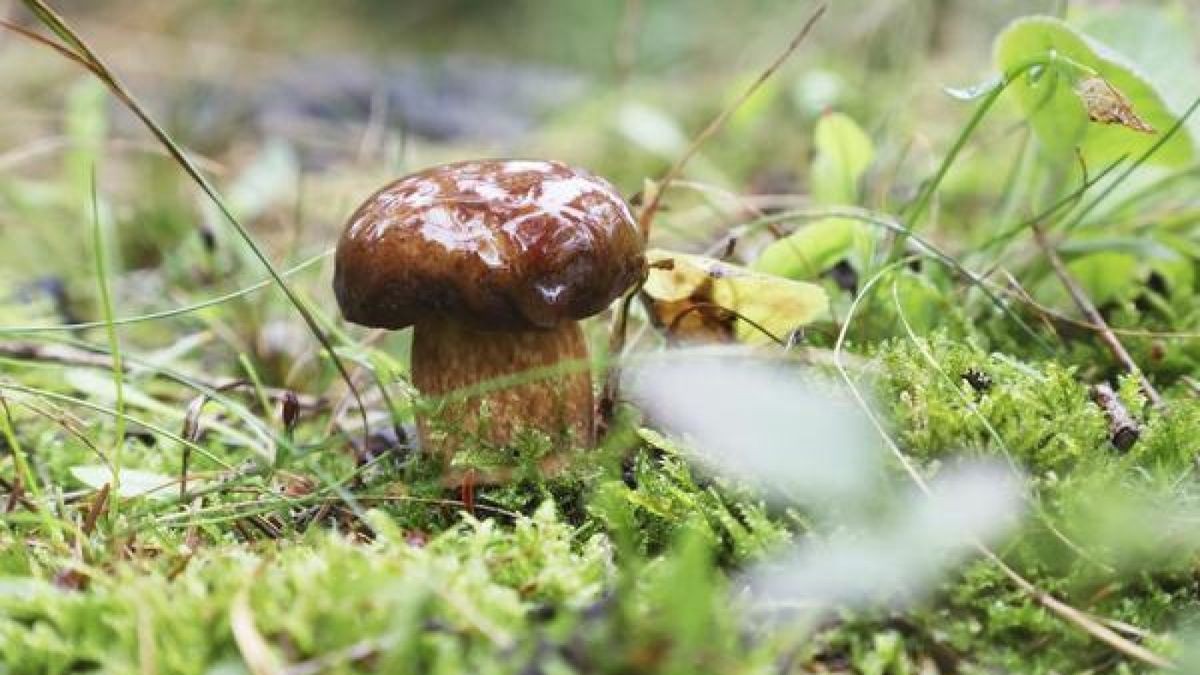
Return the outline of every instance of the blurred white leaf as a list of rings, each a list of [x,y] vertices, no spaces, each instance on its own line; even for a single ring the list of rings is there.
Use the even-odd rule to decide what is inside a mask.
[[[157,499],[165,499],[171,497],[173,493],[168,489],[177,482],[175,478],[141,470],[123,468],[120,472],[120,483],[119,496],[127,498],[145,496]],[[107,465],[78,465],[70,468],[71,474],[82,483],[93,489],[101,489],[104,485],[113,483],[113,473]]]
[[[654,423],[667,432],[683,438],[698,460],[715,468],[765,486],[780,495],[809,504],[865,497],[874,487],[880,462],[878,443],[872,438],[868,422],[856,405],[833,384],[805,376],[786,361],[761,359],[719,350],[694,349],[674,351],[626,370],[628,392],[647,412]]]
[[[688,139],[676,121],[658,109],[641,103],[631,102],[621,106],[617,116],[617,125],[622,134],[637,145],[656,155],[673,160],[687,149]]]
[[[279,139],[270,139],[250,164],[246,166],[227,189],[228,200],[231,207],[243,220],[249,221],[259,216],[275,203],[295,189],[299,173],[299,163],[295,152],[289,144]]]
[[[841,76],[832,71],[819,68],[805,69],[804,74],[796,80],[792,90],[793,99],[797,106],[808,114],[817,115],[838,104],[842,99],[847,88],[845,81]]]
[[[916,598],[933,587],[946,572],[970,554],[977,542],[986,543],[1003,535],[1016,525],[1023,508],[1022,483],[1006,466],[986,464],[968,464],[944,471],[931,485],[931,495],[914,491],[906,502],[892,509],[893,519],[867,530],[843,531],[819,543],[809,543],[782,561],[764,565],[750,572],[746,580],[754,598],[780,605],[823,607],[833,605],[867,605],[885,601],[897,603]]]

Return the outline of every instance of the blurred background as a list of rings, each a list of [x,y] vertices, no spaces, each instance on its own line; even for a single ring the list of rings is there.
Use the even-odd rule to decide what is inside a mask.
[[[332,3],[306,0],[140,2],[111,0],[54,3],[174,137],[190,150],[276,261],[289,265],[330,247],[353,206],[387,180],[431,164],[478,156],[552,157],[599,171],[635,200],[646,179],[660,177],[704,125],[725,107],[778,55],[815,9],[817,3],[779,0],[443,1]],[[98,211],[113,245],[118,315],[161,309],[258,281],[262,271],[195,187],[132,116],[73,63],[10,32],[0,33],[0,74],[7,106],[0,122],[0,289],[11,300],[0,311],[9,325],[97,318],[88,231],[92,172],[98,184]],[[1127,17],[1195,26],[1197,8],[1185,3],[1065,3],[1051,0],[836,0],[795,56],[747,102],[689,165],[685,177],[713,190],[764,196],[763,209],[805,202],[815,121],[828,110],[848,113],[877,146],[860,204],[893,214],[914,196],[969,117],[973,107],[946,95],[943,87],[972,85],[993,75],[991,40],[1012,18],[1026,14],[1071,12],[1119,23]],[[943,203],[955,214],[930,226],[929,235],[956,250],[972,245],[961,233],[994,206],[1002,188],[999,169],[1018,158],[1017,115],[985,126],[945,185]],[[222,335],[277,382],[287,377],[283,364],[311,346],[290,309],[277,299],[251,302]],[[743,207],[692,198],[682,192],[669,202],[656,230],[656,243],[684,250],[705,250],[748,214]],[[333,315],[326,270],[296,280],[323,310]],[[0,2],[0,14],[19,25],[36,25],[19,2]],[[1154,71],[1162,78],[1188,78],[1182,67]]]
[[[352,205],[387,177],[446,160],[479,156],[549,156],[589,167],[612,178],[627,195],[640,191],[642,178],[659,176],[693,135],[780,52],[817,4],[781,0],[713,1],[615,0],[603,2],[367,1],[266,0],[250,3],[205,0],[158,3],[112,1],[55,3],[175,137],[195,152],[261,233],[287,225],[328,241]],[[874,135],[891,134],[928,152],[966,111],[947,104],[939,86],[979,81],[988,72],[991,39],[1012,16],[1055,9],[1055,2],[958,0],[836,1],[804,47],[693,164],[695,176],[738,191],[803,192],[812,122],[824,109],[846,110]],[[0,227],[20,231],[20,202],[35,198],[87,133],[109,146],[96,172],[117,222],[185,236],[202,216],[183,196],[192,191],[169,163],[140,155],[156,153],[147,134],[119,106],[88,90],[86,75],[56,55],[11,34],[0,35],[0,65],[8,106],[0,127],[0,178],[7,187],[0,205]],[[131,254],[128,264],[152,264],[173,242],[161,240]],[[88,125],[86,106],[103,106],[109,130],[70,128]],[[66,224],[44,222],[18,238],[43,238]],[[12,2],[0,4],[6,17],[27,25],[27,15]],[[12,189],[17,178],[41,184]],[[948,116],[950,124],[930,123],[932,116]],[[27,258],[17,266],[51,262]]]

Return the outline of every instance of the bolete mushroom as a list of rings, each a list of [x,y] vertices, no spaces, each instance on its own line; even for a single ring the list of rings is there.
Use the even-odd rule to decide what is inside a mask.
[[[370,196],[350,217],[338,244],[333,288],[344,319],[365,326],[395,330],[413,326],[411,370],[413,384],[426,398],[446,400],[438,416],[418,415],[418,426],[424,447],[449,460],[465,438],[476,437],[497,446],[508,446],[522,429],[534,429],[582,446],[594,442],[593,394],[585,339],[577,322],[606,308],[646,273],[643,239],[626,203],[606,180],[556,161],[488,160],[439,165],[397,180]]]

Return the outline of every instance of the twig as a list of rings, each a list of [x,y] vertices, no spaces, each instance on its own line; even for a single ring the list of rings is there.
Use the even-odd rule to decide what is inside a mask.
[[[826,10],[827,5],[821,5],[814,12],[784,50],[776,58],[742,93],[734,102],[719,113],[700,134],[698,134],[684,153],[659,181],[648,202],[640,214],[639,221],[644,239],[648,240],[653,219],[659,208],[662,197],[670,183],[681,174],[684,167],[705,143],[722,128],[730,116],[740,108],[784,63],[797,49]]]
[[[1071,274],[1057,252],[1047,239],[1041,225],[1033,225],[1032,229],[1035,241],[1048,259],[1054,272],[1081,311],[1098,330],[1099,337],[1116,359],[1124,366],[1126,370],[1138,378],[1141,387],[1152,404],[1156,408],[1162,408],[1164,404],[1162,397],[1141,370],[1107,323],[1087,294]]]
[[[1102,331],[1103,327],[1072,317],[1038,302],[1020,284],[1007,270],[1000,269],[1004,273],[1007,286],[988,280],[981,280],[1001,294],[1015,299],[1029,307],[1050,330],[1061,334],[1064,329],[1079,329],[1098,333]],[[1166,340],[1192,340],[1200,338],[1200,331],[1161,331],[1114,327],[1108,328],[1114,335],[1135,338],[1144,338]]]
[[[1099,383],[1092,388],[1092,397],[1096,404],[1103,409],[1109,422],[1110,436],[1111,443],[1120,451],[1127,451],[1139,439],[1141,431],[1139,425],[1120,400],[1113,388],[1107,383]]]
[[[108,501],[111,489],[111,483],[105,483],[101,489],[96,493],[88,510],[81,528],[83,535],[90,535],[94,530],[96,524]]]
[[[7,490],[9,494],[8,502],[4,512],[11,512],[17,503],[21,505],[31,512],[35,513],[39,512],[37,506],[24,495],[24,490],[19,481],[15,482],[11,482],[0,476],[0,486]]]
[[[633,300],[641,291],[644,280],[621,299],[612,321],[608,350],[609,362],[606,367],[603,386],[597,402],[597,438],[603,438],[615,415],[616,403],[619,396],[621,371],[618,362],[624,349],[627,330],[628,313]]]

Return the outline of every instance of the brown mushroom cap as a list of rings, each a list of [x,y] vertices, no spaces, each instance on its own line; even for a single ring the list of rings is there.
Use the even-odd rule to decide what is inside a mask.
[[[626,203],[606,180],[555,161],[491,160],[463,162],[430,168],[392,182],[364,202],[350,218],[337,247],[333,290],[346,320],[370,327],[399,329],[429,318],[459,320],[484,329],[522,330],[553,327],[563,321],[578,320],[601,311],[640,278],[645,269],[642,237]]]

